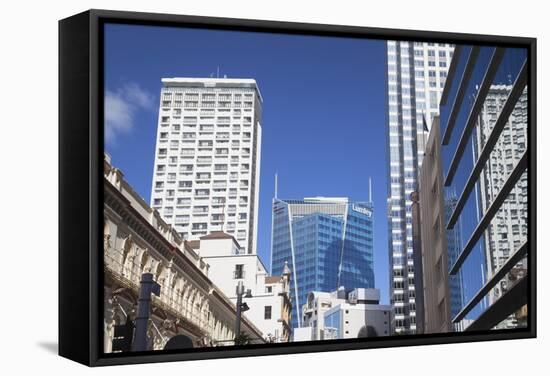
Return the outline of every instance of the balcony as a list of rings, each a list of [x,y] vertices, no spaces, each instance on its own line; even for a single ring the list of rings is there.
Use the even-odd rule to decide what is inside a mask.
[[[192,332],[205,334],[208,333],[213,333],[213,327],[208,321],[206,316],[195,310],[188,301],[184,300],[182,296],[177,294],[167,285],[161,287],[161,293],[159,297],[152,295],[152,306],[180,319],[180,325],[188,330]],[[111,247],[104,254],[105,274],[109,276],[118,286],[127,289],[134,294],[138,294],[139,290],[141,276],[145,272],[142,265],[135,261],[127,261],[130,259],[125,257],[123,250]]]
[[[195,155],[195,151],[193,150],[189,150],[183,149],[180,154],[183,157],[191,157]]]
[[[212,162],[212,158],[210,157],[198,157],[197,160],[197,164],[211,164]]]

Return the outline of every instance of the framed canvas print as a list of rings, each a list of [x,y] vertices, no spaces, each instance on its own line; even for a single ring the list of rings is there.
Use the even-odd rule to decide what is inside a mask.
[[[59,133],[60,193],[59,354],[89,366],[528,338],[536,336],[535,155],[536,107],[536,40],[527,38],[110,11],[94,9],[59,21]]]

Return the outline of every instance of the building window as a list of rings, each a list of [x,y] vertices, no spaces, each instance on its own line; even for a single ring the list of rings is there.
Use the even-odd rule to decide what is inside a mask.
[[[234,279],[243,279],[244,277],[244,264],[238,264],[236,265],[235,266],[234,275]]]
[[[264,319],[266,320],[270,320],[272,316],[272,306],[265,306],[264,313]]]
[[[266,293],[272,293],[272,286],[266,286]]]

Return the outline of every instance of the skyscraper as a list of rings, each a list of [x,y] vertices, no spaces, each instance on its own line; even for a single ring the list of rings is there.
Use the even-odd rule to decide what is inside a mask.
[[[187,240],[196,239],[213,231],[224,231],[234,236],[243,247],[243,252],[250,253],[256,252],[258,209],[262,103],[262,98],[255,80],[251,79],[205,78],[162,78],[154,169],[151,198],[151,206]]]
[[[313,291],[330,292],[344,286],[347,292],[355,288],[374,288],[373,253],[373,206],[371,202],[351,202],[346,198],[331,198],[318,197],[299,200],[282,200],[275,198],[273,202],[273,213],[271,263],[271,271],[273,275],[281,274],[283,265],[287,261],[293,273],[291,280],[292,320],[292,327],[300,327],[302,318],[302,306],[306,303],[308,294]]]
[[[507,178],[523,155],[527,148],[527,120],[528,110],[527,89],[524,89],[513,109],[491,154],[486,167],[483,171],[479,186],[482,213],[486,212],[498,194]],[[491,276],[506,263],[511,254],[527,240],[528,231],[526,218],[528,213],[527,202],[527,173],[523,173],[511,192],[497,212],[489,225],[484,239],[485,243],[487,275]],[[512,85],[491,85],[479,117],[476,129],[476,158],[480,155],[495,126],[496,121],[512,90]],[[488,297],[490,305],[508,290],[509,280],[497,285]],[[518,272],[526,273],[526,262],[521,262],[514,268]],[[502,328],[516,326],[512,318],[500,324]]]
[[[528,160],[529,156],[528,129],[528,50],[523,48],[463,45],[456,48],[448,78],[443,92],[448,94],[440,104],[442,138],[441,159],[443,163],[444,183],[447,192],[456,192],[456,200],[449,209],[446,230],[457,230],[459,252],[449,272],[449,277],[460,275],[464,300],[459,313],[452,318],[453,324],[462,326],[464,331],[488,330],[526,325],[528,312],[528,263],[529,259],[528,208]]]
[[[425,145],[434,115],[438,114],[439,102],[453,52],[453,46],[445,44],[387,41],[388,117],[388,143],[389,162],[388,215],[390,282],[390,301],[394,308],[396,333],[416,333],[415,270],[413,256],[412,212],[411,193],[417,189],[419,167],[422,161]]]

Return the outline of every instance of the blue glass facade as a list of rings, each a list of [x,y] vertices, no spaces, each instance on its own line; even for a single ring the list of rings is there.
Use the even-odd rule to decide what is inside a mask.
[[[450,286],[460,280],[462,296],[462,305],[452,307],[453,322],[467,327],[482,316],[487,317],[492,305],[516,285],[523,286],[522,278],[527,274],[527,245],[528,173],[527,169],[528,135],[527,131],[528,119],[527,49],[481,46],[462,46],[453,59],[457,70],[446,81],[447,100],[440,105],[442,137],[442,166],[447,198],[451,193],[455,196],[447,206],[447,222],[450,269]],[[520,310],[521,303],[519,297],[506,313],[510,316],[499,324],[498,328],[523,326],[526,305]],[[481,289],[484,285],[492,287],[488,293],[482,294]],[[523,297],[527,294],[521,292],[516,296]],[[498,305],[498,311],[503,312],[504,308]],[[500,276],[505,272],[505,278],[492,276]]]
[[[341,325],[342,319],[342,310],[339,309],[331,313],[326,315],[324,326],[326,335],[325,339],[337,339],[341,337],[342,331]]]
[[[273,218],[271,270],[273,275],[280,275],[286,260],[293,273],[291,277],[292,327],[299,327],[301,322],[301,308],[307,301],[307,294],[312,291],[331,292],[343,285],[348,291],[357,288],[374,288],[373,253],[373,208],[371,203],[363,202],[351,203],[341,200],[332,202],[328,199],[282,200],[275,199],[273,203]]]
[[[463,283],[460,270],[456,275],[449,276],[449,283],[450,309],[451,317],[455,317],[460,311],[464,303],[463,290]],[[451,229],[446,231],[448,259],[448,268],[450,269],[455,263],[462,248],[462,239],[460,224]],[[458,199],[455,194],[447,194],[445,201],[445,222],[448,222],[455,208]]]

